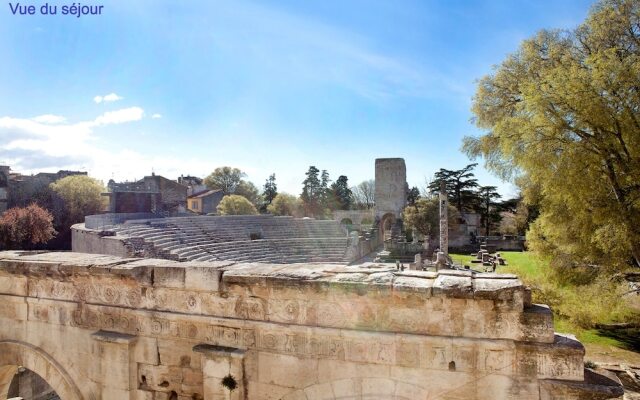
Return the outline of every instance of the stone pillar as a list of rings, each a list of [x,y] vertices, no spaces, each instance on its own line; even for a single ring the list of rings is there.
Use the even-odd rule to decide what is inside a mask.
[[[445,256],[448,256],[448,201],[447,197],[446,186],[444,182],[441,182],[440,188],[439,199],[440,225],[439,227],[440,233],[440,252],[444,253]]]
[[[207,400],[246,400],[246,389],[244,381],[244,362],[245,350],[215,345],[202,344],[194,347],[193,350],[202,354],[201,361],[202,365],[204,398]]]
[[[100,399],[134,399],[137,388],[137,380],[136,365],[133,354],[133,348],[138,336],[106,331],[99,331],[91,335],[95,341],[94,354],[96,363],[94,373],[94,379],[100,386]]]

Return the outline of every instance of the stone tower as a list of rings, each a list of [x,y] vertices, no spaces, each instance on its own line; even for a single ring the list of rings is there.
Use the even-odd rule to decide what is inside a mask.
[[[400,158],[383,158],[375,160],[375,215],[376,219],[382,219],[387,215],[392,214],[396,219],[400,219],[402,211],[406,205],[406,193],[407,189],[406,178],[406,168],[404,159]]]

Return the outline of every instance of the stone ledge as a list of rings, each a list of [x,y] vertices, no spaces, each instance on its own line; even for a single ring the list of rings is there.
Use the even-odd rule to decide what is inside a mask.
[[[226,286],[304,286],[329,287],[340,286],[347,290],[415,292],[426,298],[433,296],[464,299],[495,300],[522,303],[525,288],[520,280],[513,275],[483,274],[468,271],[444,270],[437,272],[409,271],[398,271],[389,266],[373,263],[352,266],[329,264],[277,264],[218,262],[179,262],[161,259],[141,259],[66,252],[10,252],[0,252],[0,269],[10,274],[32,276],[68,277],[73,276],[112,276],[134,279],[144,286],[215,291],[225,290]]]

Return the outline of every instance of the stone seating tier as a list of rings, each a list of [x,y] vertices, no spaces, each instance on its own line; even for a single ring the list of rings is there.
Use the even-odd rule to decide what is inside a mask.
[[[181,261],[198,260],[223,260],[291,263],[316,261],[339,262],[344,263],[350,261],[345,258],[348,242],[345,233],[336,221],[326,221],[310,219],[298,219],[290,217],[261,216],[215,216],[175,217],[146,220],[129,221],[112,229],[118,235],[129,239],[144,240],[143,250],[145,257],[158,257]]]

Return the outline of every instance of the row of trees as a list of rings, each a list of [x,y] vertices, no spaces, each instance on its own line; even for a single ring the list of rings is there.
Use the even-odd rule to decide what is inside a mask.
[[[348,185],[348,178],[342,174],[335,182],[332,182],[326,169],[321,171],[314,166],[310,166],[305,175],[302,192],[299,198],[290,194],[278,192],[275,174],[271,174],[264,184],[262,193],[250,182],[244,180],[246,174],[239,169],[225,166],[217,168],[210,175],[205,178],[205,183],[209,188],[222,190],[225,196],[218,207],[218,212],[223,215],[241,212],[247,214],[256,214],[260,212],[269,212],[276,215],[308,216],[319,218],[329,217],[332,211],[340,209],[347,210],[357,205],[368,208],[373,207],[373,181],[365,182],[357,187],[370,188],[366,192],[356,189],[356,196]],[[363,197],[359,196],[364,193]]]
[[[404,211],[404,221],[406,226],[426,236],[435,235],[439,230],[439,207],[438,196],[441,186],[445,187],[449,203],[449,209],[448,213],[450,225],[461,223],[462,213],[476,213],[480,215],[480,221],[486,235],[493,233],[525,234],[527,224],[513,224],[509,226],[500,224],[506,214],[512,215],[515,220],[519,221],[523,218],[516,218],[521,211],[519,198],[500,201],[501,197],[495,186],[481,186],[478,182],[473,171],[477,164],[470,164],[459,170],[440,169],[422,192],[415,186],[408,191],[407,198],[408,207]]]

